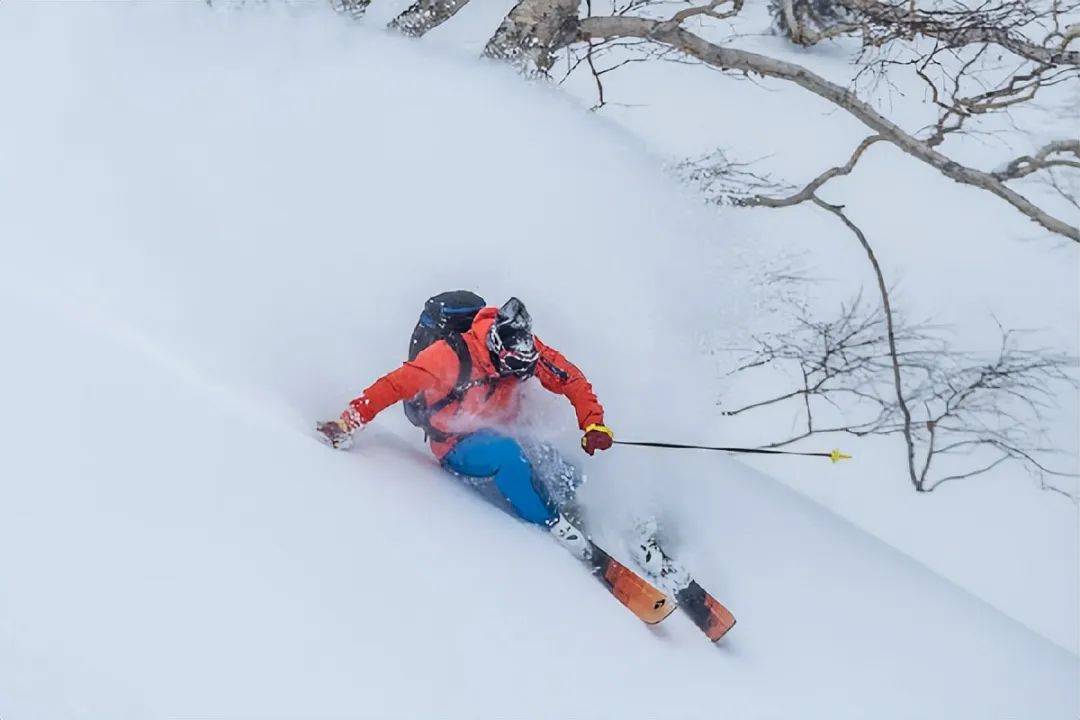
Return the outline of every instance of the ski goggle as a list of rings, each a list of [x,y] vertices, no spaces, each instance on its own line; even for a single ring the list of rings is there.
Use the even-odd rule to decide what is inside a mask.
[[[520,377],[527,377],[532,374],[539,359],[539,354],[531,338],[526,342],[519,342],[513,347],[506,347],[502,339],[497,332],[492,332],[490,340],[490,348],[498,369],[503,374],[511,374]]]
[[[500,369],[505,369],[508,373],[521,377],[526,377],[531,375],[535,369],[536,364],[538,360],[538,354],[535,350],[530,353],[524,353],[509,351],[504,351],[503,354],[499,355]]]

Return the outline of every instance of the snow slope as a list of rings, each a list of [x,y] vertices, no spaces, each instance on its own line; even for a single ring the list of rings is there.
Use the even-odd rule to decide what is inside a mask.
[[[843,206],[870,238],[891,286],[894,304],[911,319],[926,319],[947,329],[956,350],[986,354],[995,352],[1000,339],[997,323],[1020,330],[1029,346],[1049,346],[1080,357],[1080,264],[1075,243],[1052,239],[998,198],[959,185],[884,144],[870,149],[851,176],[830,181],[821,196]],[[854,452],[860,462],[844,466],[792,465],[788,459],[747,458],[748,464],[771,474],[1076,654],[1080,648],[1080,505],[1045,491],[1019,466],[1004,466],[974,482],[952,484],[928,496],[911,492],[901,443],[841,436],[804,441],[806,450],[836,444]],[[786,83],[717,72],[679,62],[632,63],[602,76],[608,104],[599,116],[628,130],[652,151],[675,162],[723,148],[734,161],[753,162],[753,171],[800,187],[828,167],[842,164],[869,130],[824,101]],[[776,286],[746,287],[740,273],[767,279],[769,271],[802,271],[815,282],[798,287],[799,296],[826,319],[861,288],[868,299],[878,291],[862,248],[836,219],[813,206],[781,210],[718,208],[713,221],[722,230],[701,264],[715,284],[701,328],[718,359],[712,384],[698,414],[704,417],[706,402],[732,408],[788,390],[797,373],[776,378],[772,387],[728,372],[742,361],[752,334],[791,325],[790,308],[778,307]],[[990,170],[1057,137],[1076,137],[1080,83],[1062,83],[1012,118],[980,119],[977,134],[951,138],[943,149],[954,158]],[[771,33],[766,1],[748,2],[735,20],[689,24],[719,42],[802,64],[844,86],[853,80],[859,38],[832,41],[813,48],[800,48]],[[859,92],[913,133],[936,120],[922,80],[899,69],[874,88],[862,82]],[[800,421],[797,403],[778,412],[719,416],[694,436],[723,439],[723,444],[755,445],[780,439]],[[423,39],[424,44],[477,54],[513,2],[470,3],[460,15]],[[1059,386],[1058,407],[1046,413],[1046,446],[1060,449],[1055,467],[1080,473],[1080,394]],[[1017,188],[1070,222],[1080,223],[1080,212],[1031,179]],[[584,67],[559,86],[587,108],[596,102],[595,80]],[[407,4],[407,0],[379,0],[363,22],[379,27]],[[619,55],[597,58],[598,69],[617,65]],[[1077,492],[1076,477],[1057,479],[1063,488]],[[593,12],[605,13],[611,3],[595,2]],[[647,428],[659,436],[663,424]]]
[[[584,497],[600,539],[621,555],[619,537],[635,511],[656,511],[672,530],[672,545],[740,618],[730,640],[714,648],[680,615],[653,629],[640,625],[544,534],[505,515],[441,473],[395,409],[367,430],[353,453],[331,453],[307,429],[399,359],[420,301],[432,291],[457,285],[527,300],[543,336],[589,371],[618,431],[661,426],[676,434],[699,424],[700,380],[710,369],[690,351],[703,291],[697,272],[715,219],[660,178],[655,161],[627,136],[586,116],[545,88],[314,12],[214,14],[194,5],[13,5],[0,6],[0,78],[11,111],[0,118],[0,317],[5,349],[0,355],[0,717],[716,717],[1075,717],[1077,658],[773,480],[728,458],[619,450],[587,462]],[[572,451],[576,436],[569,411],[554,397],[537,396],[533,427]]]

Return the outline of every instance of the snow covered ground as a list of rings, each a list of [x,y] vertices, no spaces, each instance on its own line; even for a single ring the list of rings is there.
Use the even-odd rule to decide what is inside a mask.
[[[366,431],[353,453],[333,453],[313,440],[308,429],[400,359],[422,298],[447,287],[469,287],[496,301],[514,292],[530,304],[540,335],[587,369],[618,432],[662,427],[673,436],[713,423],[699,408],[713,365],[693,352],[711,290],[699,272],[710,245],[730,232],[683,190],[665,181],[640,140],[587,116],[555,90],[523,83],[504,71],[344,23],[325,12],[208,13],[199,5],[15,5],[0,6],[0,75],[8,110],[0,119],[0,323],[4,339],[0,362],[0,717],[717,717],[1076,717],[1078,659],[965,591],[766,475],[728,458],[620,449],[581,463],[591,479],[582,493],[601,541],[622,556],[621,537],[635,512],[655,511],[672,531],[671,546],[740,618],[729,640],[714,648],[679,614],[653,630],[638,623],[549,538],[503,514],[442,473],[395,408]],[[537,395],[532,423],[572,454],[578,433],[559,398]]]
[[[949,329],[956,349],[992,354],[1000,340],[997,325],[1029,331],[1025,341],[1080,355],[1080,267],[1074,243],[1052,239],[1003,202],[950,181],[886,145],[872,147],[851,177],[829,183],[822,197],[844,206],[873,242],[898,306],[912,319],[926,318]],[[1075,653],[1080,652],[1080,505],[1039,490],[1036,482],[1017,466],[922,497],[913,492],[905,475],[902,444],[840,438],[805,441],[806,450],[837,444],[854,450],[859,461],[848,466],[794,465],[788,460],[747,458],[748,463],[774,476]],[[607,104],[599,117],[627,129],[661,159],[680,160],[723,148],[734,161],[756,161],[753,171],[800,186],[830,166],[842,164],[868,131],[856,121],[800,89],[775,81],[726,76],[705,68],[673,63],[635,63],[603,76]],[[699,420],[708,414],[715,423],[695,434],[733,444],[754,445],[778,439],[794,426],[795,411],[722,418],[710,405],[715,402],[729,408],[765,396],[760,387],[746,387],[744,376],[722,377],[743,355],[721,349],[747,347],[749,335],[790,319],[769,312],[776,288],[747,286],[746,276],[760,277],[783,256],[816,281],[806,300],[828,318],[861,287],[873,298],[875,282],[860,246],[835,218],[809,206],[782,210],[718,210],[702,263],[713,285],[702,324],[717,350],[716,384],[692,405]],[[1070,82],[1045,95],[1037,107],[1019,111],[1015,127],[1005,118],[981,122],[979,135],[949,139],[946,152],[976,167],[991,169],[1056,137],[1076,137],[1079,89]],[[852,77],[857,38],[800,49],[771,33],[764,1],[748,3],[736,20],[706,30],[707,35],[742,48],[805,65],[844,86]],[[477,55],[513,1],[470,4],[459,16],[423,39],[426,44]],[[921,82],[898,71],[874,93],[862,88],[886,114],[914,133],[934,119]],[[1057,466],[1080,473],[1080,408],[1077,392],[1064,392],[1049,419],[1046,445],[1063,450]],[[587,108],[597,102],[594,78],[582,70],[560,86]],[[1080,213],[1033,181],[1020,189],[1078,225]],[[377,28],[407,3],[396,0],[374,3],[364,22]],[[663,422],[648,422],[634,428],[639,434],[662,435]],[[597,60],[600,69],[616,64],[618,56]],[[1076,478],[1063,478],[1065,489],[1077,492]],[[597,1],[593,12],[604,13],[608,4]]]

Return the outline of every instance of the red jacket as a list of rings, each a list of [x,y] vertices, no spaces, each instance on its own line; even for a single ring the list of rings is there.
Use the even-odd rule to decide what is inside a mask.
[[[460,401],[449,404],[431,418],[432,427],[453,436],[445,442],[431,441],[432,452],[441,459],[453,446],[460,435],[486,428],[496,428],[514,419],[520,407],[520,378],[500,377],[493,364],[486,343],[486,336],[497,314],[497,308],[485,308],[478,313],[470,330],[462,335],[472,359],[471,380],[491,379],[492,383],[485,383],[469,389]],[[429,404],[443,399],[454,387],[458,380],[459,359],[446,341],[438,341],[421,352],[417,357],[379,379],[349,404],[365,422],[369,422],[385,408],[423,392]],[[579,427],[583,430],[591,424],[603,425],[603,409],[583,373],[562,355],[536,338],[536,346],[540,355],[535,374],[545,389],[568,397],[575,410]]]

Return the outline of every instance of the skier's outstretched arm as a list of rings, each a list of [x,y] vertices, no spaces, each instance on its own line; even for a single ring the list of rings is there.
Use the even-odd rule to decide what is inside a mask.
[[[584,433],[582,440],[582,449],[592,456],[596,450],[606,450],[612,446],[614,437],[612,431],[604,423],[604,410],[583,372],[559,352],[536,339],[536,345],[540,355],[535,374],[545,389],[565,396],[571,402],[576,414],[579,427]]]
[[[430,346],[420,353],[415,360],[409,361],[377,380],[349,403],[338,419],[316,425],[317,429],[334,448],[345,449],[351,446],[352,434],[372,420],[383,410],[400,401],[409,399],[423,391],[436,390],[444,394],[451,390],[458,373],[456,354],[444,341]]]

